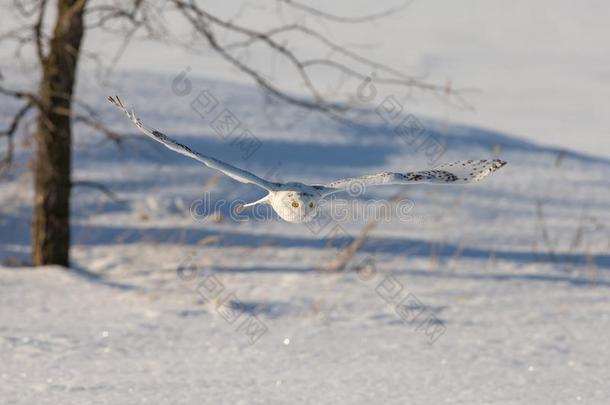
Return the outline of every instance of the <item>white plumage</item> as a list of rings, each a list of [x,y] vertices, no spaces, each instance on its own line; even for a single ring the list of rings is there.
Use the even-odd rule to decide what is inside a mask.
[[[220,171],[232,178],[243,183],[248,183],[256,185],[266,190],[268,194],[257,201],[241,206],[245,208],[267,202],[281,218],[291,223],[301,223],[310,221],[314,218],[319,201],[327,195],[347,190],[354,186],[360,191],[369,186],[418,183],[451,184],[470,183],[480,181],[505,165],[506,162],[498,159],[490,160],[475,160],[459,161],[441,165],[429,170],[402,173],[384,172],[376,174],[337,180],[324,185],[309,185],[296,182],[280,183],[267,181],[249,172],[208,156],[198,153],[168,137],[164,134],[143,124],[133,111],[129,111],[118,97],[108,97],[109,101],[122,110],[143,133],[174,151],[199,161],[209,167]]]

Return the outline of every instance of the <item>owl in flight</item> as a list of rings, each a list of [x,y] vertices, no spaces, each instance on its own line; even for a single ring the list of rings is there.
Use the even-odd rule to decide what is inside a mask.
[[[174,151],[194,159],[213,169],[219,170],[230,177],[240,182],[254,184],[266,190],[269,194],[256,201],[242,205],[241,209],[264,203],[270,204],[276,213],[284,220],[293,223],[304,223],[315,219],[316,209],[320,200],[331,194],[349,190],[353,187],[362,189],[369,186],[418,183],[455,184],[477,182],[504,166],[506,162],[498,159],[490,160],[473,160],[459,161],[438,166],[430,170],[403,173],[385,172],[376,174],[337,180],[324,185],[311,185],[295,182],[280,183],[267,181],[247,171],[238,168],[212,157],[201,154],[175,141],[159,131],[145,126],[133,111],[129,111],[117,96],[107,98],[113,104],[124,112],[127,116],[143,133]]]

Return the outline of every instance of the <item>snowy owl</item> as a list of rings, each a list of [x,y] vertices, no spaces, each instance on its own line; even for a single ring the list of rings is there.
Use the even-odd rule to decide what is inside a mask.
[[[506,162],[498,159],[490,160],[466,160],[441,165],[429,170],[402,173],[384,172],[376,174],[337,180],[324,185],[310,185],[297,182],[280,183],[267,181],[251,173],[214,158],[198,153],[168,137],[164,134],[143,124],[133,111],[129,111],[117,96],[107,98],[113,104],[122,110],[127,116],[143,133],[174,151],[194,159],[213,169],[218,170],[239,182],[253,184],[262,188],[269,192],[264,197],[256,201],[242,205],[241,209],[264,203],[270,204],[276,213],[284,220],[293,223],[305,223],[314,219],[319,201],[330,194],[344,191],[348,191],[355,188],[361,190],[369,186],[417,183],[454,184],[477,182],[504,166]]]

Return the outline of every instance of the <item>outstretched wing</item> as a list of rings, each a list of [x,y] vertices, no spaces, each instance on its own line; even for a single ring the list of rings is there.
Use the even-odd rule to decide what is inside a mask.
[[[243,183],[247,183],[254,184],[269,191],[277,191],[281,186],[281,184],[269,182],[247,171],[238,168],[214,158],[203,155],[173,140],[157,130],[145,126],[133,111],[129,111],[116,95],[115,97],[108,97],[109,101],[124,112],[128,117],[144,134],[161,143],[168,148],[183,155],[187,156],[196,160],[211,168],[218,170],[232,178]]]
[[[430,170],[402,173],[387,172],[371,175],[338,180],[325,185],[323,193],[325,195],[353,188],[359,191],[364,187],[381,185],[406,184],[417,182],[425,183],[446,184],[455,184],[477,182],[488,176],[505,165],[505,161],[496,159],[494,160],[475,160],[459,161],[438,166]]]

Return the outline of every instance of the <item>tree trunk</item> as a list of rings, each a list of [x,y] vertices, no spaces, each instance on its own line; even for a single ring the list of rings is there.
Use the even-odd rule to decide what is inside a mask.
[[[36,142],[37,150],[34,170],[35,188],[32,245],[33,261],[35,265],[57,264],[67,266],[69,262],[70,230],[69,226],[71,171],[71,123],[70,112],[80,46],[84,31],[83,22],[83,13],[86,0],[57,0],[57,19],[47,55],[42,62],[42,76],[39,92],[39,114],[37,122]]]

